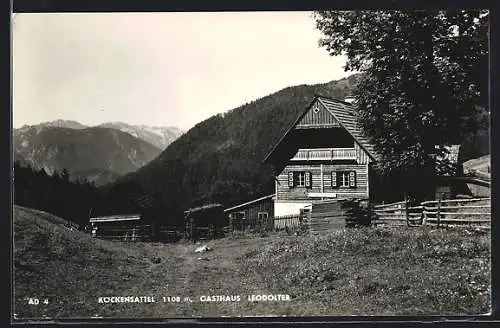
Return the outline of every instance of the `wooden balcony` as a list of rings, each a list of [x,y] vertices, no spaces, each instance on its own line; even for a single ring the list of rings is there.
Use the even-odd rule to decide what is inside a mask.
[[[355,148],[323,148],[321,149],[299,149],[297,153],[289,160],[296,161],[304,161],[327,160],[356,160],[356,153]]]

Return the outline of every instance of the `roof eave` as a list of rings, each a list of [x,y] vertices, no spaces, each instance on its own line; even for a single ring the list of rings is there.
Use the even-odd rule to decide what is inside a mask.
[[[250,205],[259,201],[274,197],[276,195],[272,194],[270,195],[264,196],[250,201],[225,209],[224,212],[226,212],[248,205]]]
[[[270,158],[274,152],[278,149],[278,147],[293,130],[298,123],[309,110],[314,103],[321,96],[319,96],[315,94],[313,99],[310,103],[305,109],[298,117],[290,127],[275,145],[267,155],[262,162],[263,164],[267,163]]]

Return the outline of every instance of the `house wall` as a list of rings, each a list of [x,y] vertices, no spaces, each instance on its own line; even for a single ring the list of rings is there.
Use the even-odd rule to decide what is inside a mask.
[[[245,220],[258,220],[258,212],[267,212],[269,217],[274,217],[274,206],[272,197],[264,200],[238,208],[228,212],[228,215],[232,215],[234,213],[241,212],[245,212]]]
[[[140,220],[135,221],[122,221],[100,222],[94,223],[94,226],[97,227],[95,236],[101,238],[106,239],[135,240],[133,241],[146,240],[150,240],[152,236],[152,231],[151,226],[146,224]]]
[[[283,216],[288,215],[296,215],[300,214],[300,210],[307,206],[311,206],[313,202],[309,201],[299,201],[281,200],[283,201],[276,200],[274,204],[274,211],[275,217]]]
[[[362,147],[360,147],[358,143],[354,143],[354,147],[356,152],[356,160],[358,164],[366,164],[371,162],[371,160],[369,156],[366,152]]]
[[[142,226],[148,224],[148,223],[143,220],[139,219],[140,220],[115,221],[95,222],[92,223],[93,225],[103,229],[106,228],[110,228],[112,229],[118,227],[129,227]]]
[[[368,164],[322,164],[323,168],[321,170],[321,164],[288,164],[277,177],[277,202],[291,200],[319,200],[322,198],[310,198],[307,193],[314,192],[336,193],[336,198],[368,198]],[[331,184],[331,171],[356,171],[356,188],[333,188]],[[311,188],[301,187],[288,187],[288,171],[307,171],[311,172],[312,184]],[[321,171],[323,171],[323,179],[321,179]]]

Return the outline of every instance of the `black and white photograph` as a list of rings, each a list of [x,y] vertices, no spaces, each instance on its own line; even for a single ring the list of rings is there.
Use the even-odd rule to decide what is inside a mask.
[[[286,11],[14,13],[11,17],[12,59],[12,322],[41,322],[53,320],[242,318],[376,316],[486,316],[491,314],[491,242],[490,79],[490,12],[486,9]]]

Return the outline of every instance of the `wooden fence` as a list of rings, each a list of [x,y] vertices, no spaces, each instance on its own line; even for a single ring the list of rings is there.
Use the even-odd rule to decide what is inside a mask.
[[[461,199],[443,200],[425,201],[416,206],[412,206],[406,201],[374,206],[375,219],[371,222],[375,225],[405,226],[411,226],[434,225],[438,226],[461,225],[476,225],[489,226],[491,222],[491,202],[490,198],[478,198],[474,199]]]
[[[421,225],[422,221],[422,212],[423,206],[411,206],[409,202],[405,201],[393,203],[388,204],[378,205],[374,207],[375,220],[373,220],[373,225],[382,225],[405,226],[417,226]]]
[[[162,226],[156,231],[156,235],[155,238],[160,241],[165,241],[167,242],[172,241],[176,241],[180,240],[183,236],[183,232],[176,226]]]
[[[238,230],[239,231],[251,231],[255,232],[262,231],[276,231],[280,230],[304,227],[307,225],[307,218],[303,215],[297,214],[293,214],[295,215],[290,215],[274,217],[270,217],[261,219],[247,219],[243,220],[234,218],[230,220],[230,226],[225,229],[229,232]]]
[[[447,226],[454,225],[466,225],[468,226],[472,225],[489,227],[491,223],[491,198],[478,198],[476,199],[457,199],[447,200],[427,201],[422,203],[423,207],[423,225]]]
[[[98,227],[96,237],[98,238],[110,240],[129,241],[151,241],[151,225],[141,225],[139,226],[127,227]]]
[[[283,230],[287,228],[297,228],[301,226],[301,224],[305,224],[307,221],[305,217],[299,214],[290,215],[274,217],[273,220],[273,226],[274,230]]]
[[[125,227],[120,227],[116,226],[110,227],[102,226],[98,227],[96,237],[102,239],[120,241],[152,241],[154,237],[158,241],[176,241],[182,238],[182,232],[176,227],[164,226],[159,228],[153,233],[152,227],[149,225],[135,225],[137,226]]]
[[[231,218],[228,230],[231,231],[239,230],[240,231],[266,231],[273,230],[273,220],[272,216],[267,218],[257,219],[243,219]]]

